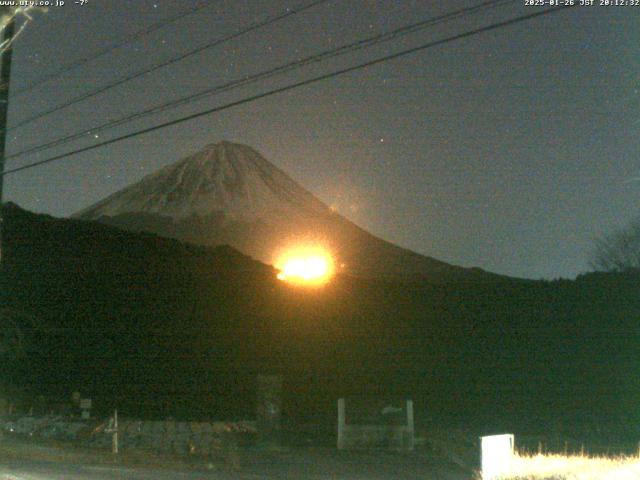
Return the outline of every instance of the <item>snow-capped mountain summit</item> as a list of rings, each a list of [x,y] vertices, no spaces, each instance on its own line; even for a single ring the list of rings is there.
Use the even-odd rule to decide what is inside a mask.
[[[136,183],[75,214],[76,218],[99,221],[133,231],[145,231],[201,245],[227,244],[265,263],[273,264],[279,251],[301,243],[320,244],[331,252],[342,273],[371,277],[420,277],[438,281],[461,280],[482,280],[499,277],[481,270],[456,267],[396,246],[372,235],[336,213],[253,149],[247,146],[223,141],[206,147],[201,151],[152,173]]]
[[[250,147],[225,141],[209,145],[199,152],[150,174],[137,183],[108,197],[102,201],[80,212],[76,216],[86,219],[97,219],[103,216],[113,217],[119,215],[133,213],[155,214],[180,220],[193,216],[206,216],[222,212],[229,220],[250,222],[280,216],[295,217],[329,213],[329,208]]]

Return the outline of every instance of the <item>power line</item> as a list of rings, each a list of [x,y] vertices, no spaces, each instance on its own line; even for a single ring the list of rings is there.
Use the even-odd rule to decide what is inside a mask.
[[[17,90],[13,95],[21,95],[63,74],[74,70],[90,62],[108,54],[130,43],[154,32],[172,23],[174,23],[209,6],[209,0],[204,0],[204,2],[174,16],[153,24],[147,28],[134,33],[128,36],[123,40],[111,46],[106,47],[90,56],[81,58],[49,74],[43,76],[31,84],[23,88]]]
[[[3,176],[32,168],[63,159],[76,154],[82,153],[157,130],[221,111],[304,86],[366,68],[430,48],[515,24],[538,17],[566,10],[573,6],[558,6],[541,11],[521,16],[451,36],[424,44],[362,63],[281,87],[248,97],[200,112],[162,123],[158,125],[133,132],[86,147],[8,170],[0,173]]]
[[[258,22],[254,23],[247,27],[225,37],[216,39],[209,43],[173,58],[118,80],[92,91],[74,98],[74,99],[52,108],[39,113],[20,122],[8,129],[8,131],[12,131],[36,120],[103,93],[113,88],[157,70],[176,63],[210,48],[215,47],[253,31],[269,25],[288,17],[305,11],[320,4],[325,3],[330,0],[315,0],[297,9],[287,8],[285,12]]]
[[[475,13],[488,8],[494,8],[503,4],[512,3],[516,0],[489,0],[475,6],[461,9],[438,16],[429,18],[388,32],[382,33],[332,49],[249,76],[244,77],[157,106],[114,120],[84,130],[46,143],[27,148],[7,157],[9,159],[40,151],[65,144],[88,135],[110,128],[131,122],[138,119],[198,100],[206,96],[211,96],[276,76],[310,64],[316,63],[388,41],[394,40],[434,25]]]

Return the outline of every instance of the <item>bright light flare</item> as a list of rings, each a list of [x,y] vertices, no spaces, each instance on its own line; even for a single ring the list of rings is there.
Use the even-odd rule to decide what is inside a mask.
[[[510,472],[511,463],[514,453],[514,434],[502,434],[500,435],[485,436],[481,438],[482,466],[482,480],[498,480]]]
[[[313,286],[325,284],[330,280],[334,273],[334,264],[331,255],[327,252],[319,248],[298,248],[288,251],[282,255],[275,265],[281,272],[276,277],[281,280],[296,284]]]

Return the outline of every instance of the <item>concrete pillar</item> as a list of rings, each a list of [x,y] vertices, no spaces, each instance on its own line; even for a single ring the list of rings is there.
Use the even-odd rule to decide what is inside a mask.
[[[407,434],[408,436],[407,441],[404,447],[409,450],[413,450],[414,446],[414,436],[415,438],[414,429],[414,421],[413,400],[407,400],[406,403],[407,425]]]
[[[257,399],[256,422],[258,438],[258,445],[265,447],[276,447],[280,445],[281,439],[281,420],[282,398],[282,376],[278,375],[258,375],[257,380]]]
[[[338,401],[338,421],[337,444],[337,449],[345,449],[345,444],[344,440],[346,419],[345,414],[345,399],[341,397]]]

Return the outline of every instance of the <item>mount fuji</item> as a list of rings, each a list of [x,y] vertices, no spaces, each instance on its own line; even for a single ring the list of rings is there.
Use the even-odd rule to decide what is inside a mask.
[[[273,264],[278,253],[294,245],[307,244],[320,245],[331,252],[340,273],[361,277],[423,279],[439,282],[458,281],[484,281],[503,277],[475,268],[462,268],[407,250],[376,237],[335,212],[249,146],[222,141],[150,174],[138,182],[73,215],[77,219],[97,221],[131,231],[144,231],[196,244],[210,246],[227,244],[267,264]]]

